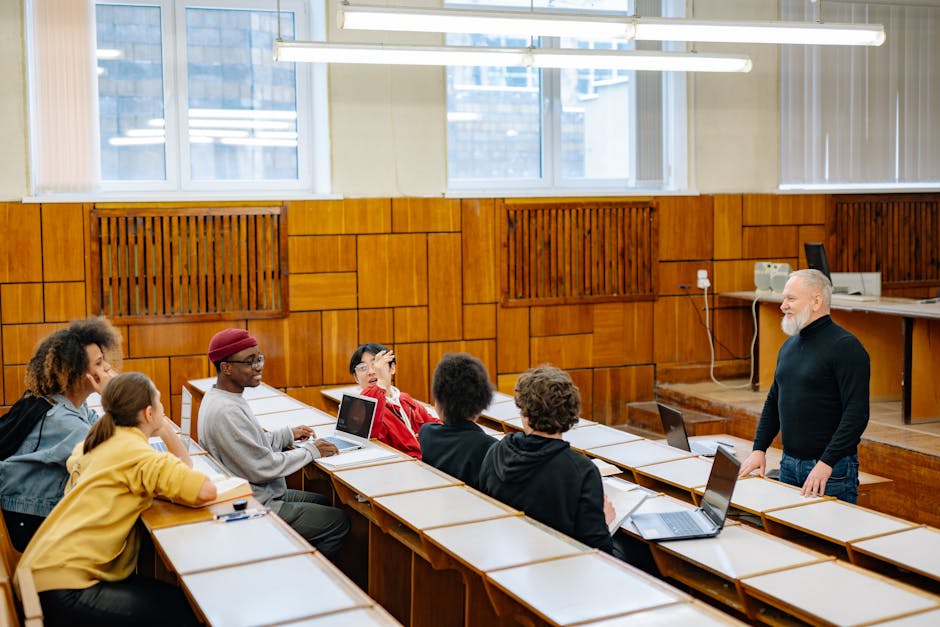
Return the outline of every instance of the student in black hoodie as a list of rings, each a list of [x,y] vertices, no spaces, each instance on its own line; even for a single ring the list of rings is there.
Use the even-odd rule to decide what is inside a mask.
[[[613,508],[604,496],[601,476],[596,466],[584,456],[572,450],[561,434],[578,422],[581,406],[580,393],[566,372],[554,367],[544,365],[521,374],[515,389],[515,401],[522,413],[523,431],[508,435],[489,450],[484,459],[480,473],[480,489],[491,496],[522,511],[527,515],[589,546],[612,553],[612,539],[607,525],[614,515]]]

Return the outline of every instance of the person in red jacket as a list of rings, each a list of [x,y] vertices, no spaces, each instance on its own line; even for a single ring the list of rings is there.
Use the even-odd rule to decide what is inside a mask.
[[[349,371],[354,377],[363,395],[377,399],[376,415],[371,433],[371,437],[420,460],[421,456],[418,434],[423,425],[429,423],[440,423],[439,419],[433,417],[422,404],[392,385],[392,378],[395,373],[396,360],[393,351],[384,345],[373,343],[366,343],[359,346],[350,358]]]

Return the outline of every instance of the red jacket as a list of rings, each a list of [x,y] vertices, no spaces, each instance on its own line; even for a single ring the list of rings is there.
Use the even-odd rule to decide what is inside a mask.
[[[442,422],[431,416],[424,406],[405,393],[401,391],[399,399],[401,405],[414,433],[410,432],[398,414],[399,410],[386,402],[386,391],[375,384],[362,390],[363,395],[377,399],[376,415],[370,436],[408,455],[420,460],[421,456],[420,447],[417,435],[424,424]]]

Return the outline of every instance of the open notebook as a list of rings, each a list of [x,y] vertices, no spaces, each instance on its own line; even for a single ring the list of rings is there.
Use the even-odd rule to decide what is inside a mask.
[[[612,477],[603,477],[604,493],[615,509],[615,515],[612,521],[608,524],[610,533],[613,534],[623,523],[645,500],[649,495],[646,490],[635,484]]]

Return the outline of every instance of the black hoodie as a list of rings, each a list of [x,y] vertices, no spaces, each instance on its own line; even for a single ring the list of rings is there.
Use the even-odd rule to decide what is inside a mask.
[[[612,542],[603,511],[603,487],[600,474],[596,466],[584,456],[572,450],[567,441],[516,432],[507,436],[487,451],[480,473],[480,489],[487,494],[523,512],[527,515],[591,547],[612,553]]]

